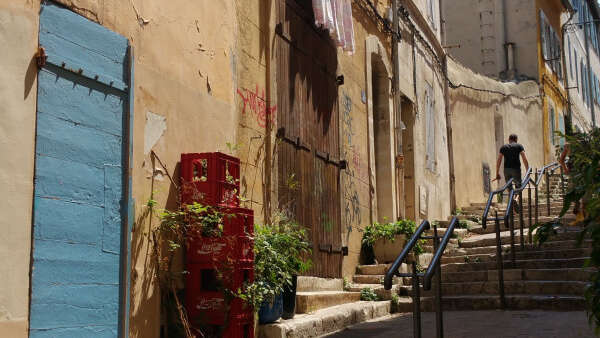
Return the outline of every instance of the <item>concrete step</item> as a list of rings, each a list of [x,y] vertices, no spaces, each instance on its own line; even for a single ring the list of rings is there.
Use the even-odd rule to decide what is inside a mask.
[[[589,281],[594,271],[589,269],[579,268],[562,268],[540,269],[504,269],[504,280],[533,280],[556,281]],[[489,281],[497,281],[498,277],[498,270],[489,270],[458,272],[450,272],[442,269],[442,281],[451,283],[464,282]],[[410,285],[410,278],[404,278],[404,285]]]
[[[453,234],[454,234],[453,238],[462,238],[466,235],[468,231],[467,229],[457,228],[455,227]],[[436,230],[438,231],[438,236],[443,237],[448,229],[445,227],[440,227]],[[426,230],[424,233],[425,236],[433,236],[434,231],[433,227],[432,229]]]
[[[354,275],[353,277],[353,281],[354,283],[365,284],[377,284],[381,285],[383,284],[383,280],[385,275]]]
[[[511,268],[524,269],[541,269],[564,268],[573,268],[582,267],[587,258],[585,257],[579,257],[577,258],[555,259],[543,259],[521,260],[516,260],[516,266],[513,266],[508,260],[504,262],[506,266],[510,266]],[[446,264],[442,266],[442,270],[449,272],[461,272],[470,271],[491,270],[496,268],[496,262],[493,262],[454,263]]]
[[[297,292],[303,292],[326,291],[343,291],[343,279],[339,278],[323,278],[307,276],[298,276],[297,281]]]
[[[390,265],[391,264],[377,264],[373,265],[361,265],[357,266],[356,270],[357,274],[362,275],[384,275],[387,271]]]
[[[332,291],[318,291],[314,292],[297,292],[296,297],[296,313],[307,313],[316,311],[320,309],[337,305],[355,302],[360,300],[360,292]]]
[[[289,320],[280,320],[272,324],[262,325],[258,327],[258,333],[260,338],[279,338],[302,337],[318,337],[341,330],[351,325],[379,318],[385,318],[390,315],[391,306],[390,301],[368,302],[361,301],[330,307],[322,309],[310,314],[300,314]],[[402,302],[409,302],[407,299]]]
[[[565,240],[561,241],[551,241],[544,243],[541,247],[531,244],[526,244],[525,250],[548,250],[569,249],[578,248],[577,241],[575,240]],[[495,254],[496,250],[496,245],[490,246],[461,248],[452,252],[444,254],[450,257],[455,256],[473,255],[482,254]],[[590,248],[592,243],[591,240],[584,240],[582,244],[582,248]],[[503,244],[502,249],[506,254],[510,249],[510,244]],[[517,252],[521,251],[518,239],[515,243],[515,248]]]

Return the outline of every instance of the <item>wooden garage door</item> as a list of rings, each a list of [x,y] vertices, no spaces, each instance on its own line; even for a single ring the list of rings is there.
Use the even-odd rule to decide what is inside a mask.
[[[342,258],[341,242],[340,183],[339,173],[341,165],[339,147],[338,98],[336,79],[337,60],[336,47],[327,34],[314,26],[311,0],[280,0],[278,11],[280,20],[277,29],[277,51],[278,131],[278,164],[280,205],[286,205],[299,222],[309,230],[313,247],[313,268],[308,274],[321,277],[340,277]],[[297,187],[291,187],[290,182],[298,182]]]

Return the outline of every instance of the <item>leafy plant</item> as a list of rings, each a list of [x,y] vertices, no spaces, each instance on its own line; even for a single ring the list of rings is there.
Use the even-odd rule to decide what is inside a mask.
[[[390,312],[393,313],[399,312],[399,310],[400,298],[398,294],[394,293],[392,293],[391,298],[391,307]]]
[[[600,272],[597,268],[600,268],[600,128],[595,128],[586,133],[576,133],[572,135],[567,135],[557,132],[560,137],[565,137],[570,149],[569,161],[572,165],[569,174],[569,184],[564,198],[563,207],[558,218],[563,217],[575,202],[581,201],[584,212],[584,217],[580,224],[584,228],[577,238],[579,246],[587,236],[592,240],[592,251],[589,259],[584,263],[584,267],[594,267],[595,271],[592,276],[589,287],[585,290],[585,298],[587,303],[588,317],[590,324],[594,325],[596,333],[600,333]],[[536,243],[541,244],[549,239],[556,231],[556,221],[534,225],[530,231],[536,231]]]
[[[470,229],[470,227],[469,223],[465,220],[459,220],[457,227],[457,228],[464,229]]]
[[[464,214],[463,210],[460,208],[456,208],[453,214],[457,216],[462,215]]]
[[[379,299],[378,295],[375,292],[372,288],[370,288],[366,287],[366,288],[361,289],[360,294],[360,300],[365,301],[378,301]]]
[[[271,301],[287,287],[292,285],[292,277],[308,270],[312,262],[307,258],[311,252],[311,244],[306,240],[307,236],[305,230],[293,221],[285,220],[275,224],[255,226],[255,281],[236,291],[236,296],[241,298],[258,310],[263,301]]]
[[[414,221],[410,220],[401,220],[393,223],[380,223],[376,222],[373,224],[366,227],[364,231],[362,241],[363,247],[371,249],[376,241],[380,239],[388,240],[393,242],[397,235],[405,235],[407,239],[413,235],[416,230],[416,225]],[[419,240],[412,250],[418,255],[424,252],[423,245],[424,240]]]

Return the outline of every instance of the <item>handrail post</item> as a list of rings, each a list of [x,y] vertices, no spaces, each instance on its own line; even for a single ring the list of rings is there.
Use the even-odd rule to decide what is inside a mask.
[[[565,190],[564,174],[563,169],[561,165],[560,170],[561,188],[562,197],[564,200]]]
[[[436,281],[435,296],[436,318],[436,338],[443,338],[443,324],[442,301],[441,297],[442,291],[441,268],[441,259],[436,266]],[[434,248],[434,252],[437,252],[440,245],[439,240],[437,226],[434,222],[434,236],[433,240]]]
[[[496,236],[496,242],[497,246],[496,251],[497,261],[498,279],[498,283],[501,308],[503,311],[506,307],[505,300],[504,288],[503,265],[503,259],[502,246],[500,234],[500,225],[497,210],[496,212],[495,222],[496,230],[495,228]]]
[[[421,333],[420,298],[420,288],[419,277],[417,273],[416,263],[413,259],[412,264],[412,275],[413,297],[413,334],[415,338],[421,338]]]
[[[529,226],[528,237],[528,241],[531,245],[532,239],[532,235],[531,231],[532,225],[532,203],[531,199],[532,197],[531,190],[531,186],[529,183],[528,188],[528,212]]]
[[[506,206],[509,207],[509,215],[510,213],[509,221],[510,241],[511,255],[511,259],[513,268],[517,267],[516,266],[515,242],[514,233],[514,203],[512,203],[513,202],[509,200],[509,205]]]
[[[535,178],[536,176],[535,185],[535,224],[538,224],[539,208],[539,198],[538,181],[539,173],[536,168],[536,173]]]
[[[547,199],[546,197],[547,211],[547,216],[550,216],[551,212],[550,211],[550,174],[548,170],[546,170],[546,191]]]
[[[525,249],[524,248],[524,230],[523,225],[524,221],[523,212],[523,204],[522,191],[523,190],[519,191],[519,206],[518,204],[520,223],[520,242],[521,250]]]

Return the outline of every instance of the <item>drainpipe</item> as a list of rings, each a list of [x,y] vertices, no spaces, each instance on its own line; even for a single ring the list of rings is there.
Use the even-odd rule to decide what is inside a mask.
[[[395,123],[394,124],[396,143],[395,171],[396,175],[396,196],[397,218],[399,219],[403,218],[405,213],[404,198],[404,180],[403,163],[402,132],[400,128],[401,124],[401,100],[399,86],[400,81],[399,66],[399,45],[400,41],[397,34],[392,34],[392,51],[393,73],[393,95]],[[392,32],[399,32],[399,9],[398,0],[392,0],[393,26]]]
[[[565,38],[566,29],[574,17],[575,11],[570,11],[570,15],[568,20],[562,25],[561,29],[562,47],[561,52],[562,50],[562,64],[564,72],[564,79],[567,98],[567,113],[569,121],[572,123],[572,104],[570,99],[569,78],[569,72],[567,68],[566,61]]]
[[[452,117],[450,107],[448,76],[448,57],[446,53],[442,55],[443,61],[444,85],[444,92],[445,112],[446,120],[447,142],[448,151],[449,171],[449,188],[450,210],[452,211],[456,209],[455,174],[453,147],[452,134],[453,136],[452,127]],[[443,7],[443,0],[440,0],[439,11],[441,24],[440,33],[442,41],[445,41],[445,27],[444,14],[442,9]]]

